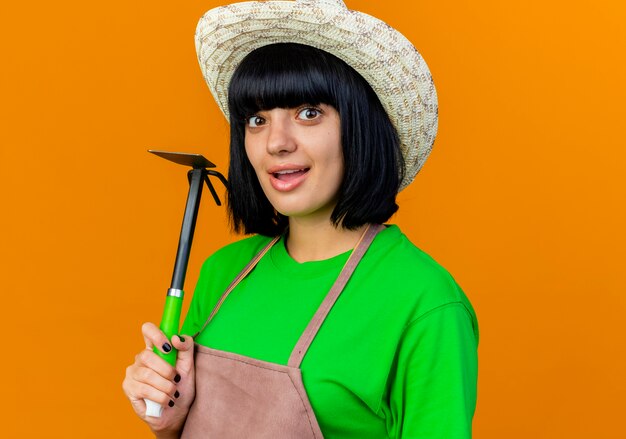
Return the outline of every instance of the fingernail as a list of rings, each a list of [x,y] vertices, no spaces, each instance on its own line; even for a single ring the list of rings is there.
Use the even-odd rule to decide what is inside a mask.
[[[176,391],[174,395],[175,398],[178,398],[180,395],[179,391]]]
[[[163,351],[167,352],[166,353],[171,351],[172,348],[170,344],[168,343],[164,343],[162,347]]]
[[[175,405],[173,400],[170,400],[168,404],[169,407],[173,407]]]
[[[180,336],[179,337],[180,341],[184,343],[185,341],[184,337]]]
[[[175,378],[174,376],[174,380],[176,383],[180,382],[181,378],[179,374],[176,374]]]

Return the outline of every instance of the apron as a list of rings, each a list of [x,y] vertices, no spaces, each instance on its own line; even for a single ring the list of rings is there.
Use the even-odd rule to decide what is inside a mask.
[[[300,365],[310,345],[329,312],[377,233],[382,229],[383,225],[369,225],[344,266],[340,274],[293,349],[286,366],[196,345],[195,361],[196,379],[196,395],[185,424],[181,439],[213,438],[224,439],[295,439],[322,439],[323,436],[303,384]],[[256,255],[225,291],[202,328],[194,337],[204,330],[235,286],[248,274],[279,238],[278,236]]]

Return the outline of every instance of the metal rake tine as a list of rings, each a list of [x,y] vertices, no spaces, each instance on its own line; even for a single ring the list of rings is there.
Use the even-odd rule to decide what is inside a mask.
[[[221,206],[221,202],[210,180],[206,174],[204,176],[204,180],[213,197],[215,201],[218,206]]]
[[[229,185],[227,179],[220,173],[216,171],[207,169],[206,172],[209,175],[215,176],[219,178],[226,188],[227,189],[229,189]]]

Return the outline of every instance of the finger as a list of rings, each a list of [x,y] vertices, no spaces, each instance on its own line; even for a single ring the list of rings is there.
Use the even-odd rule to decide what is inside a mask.
[[[142,332],[147,349],[151,349],[153,346],[157,346],[162,352],[167,353],[171,351],[172,347],[169,341],[165,335],[157,326],[152,323],[147,322],[142,325]]]
[[[176,397],[177,393],[177,388],[173,381],[170,380],[163,377],[153,370],[145,367],[143,368],[139,368],[135,372],[133,376],[137,383],[145,384],[167,395],[172,399]]]
[[[149,369],[134,364],[126,368],[126,376],[122,384],[123,391],[131,402],[142,400],[144,398],[164,398],[158,394],[164,394],[170,397],[178,398],[180,395],[174,384]]]
[[[176,365],[177,370],[183,374],[188,374],[193,367],[194,361],[194,341],[192,337],[188,335],[176,335],[172,337],[172,342],[175,348],[178,349],[178,357]]]
[[[194,345],[194,340],[191,336],[187,335],[174,335],[172,338],[172,343],[177,350],[181,353],[182,352],[193,351]]]
[[[157,389],[151,386],[144,383],[137,383],[135,391],[136,396],[134,400],[138,400],[149,399],[160,404],[160,405],[164,407],[168,406],[172,407],[175,404],[173,399],[168,394]],[[145,406],[144,411],[145,413]]]
[[[176,371],[174,367],[173,367],[163,359],[156,354],[151,350],[145,349],[136,356],[136,364],[153,370],[161,376],[166,379],[172,381],[176,375]]]

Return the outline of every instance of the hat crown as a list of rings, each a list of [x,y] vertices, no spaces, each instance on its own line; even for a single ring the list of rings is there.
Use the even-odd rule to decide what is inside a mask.
[[[347,7],[343,1],[341,0],[296,0],[296,3],[300,3],[302,4],[322,6],[326,5],[340,8],[347,9]]]

